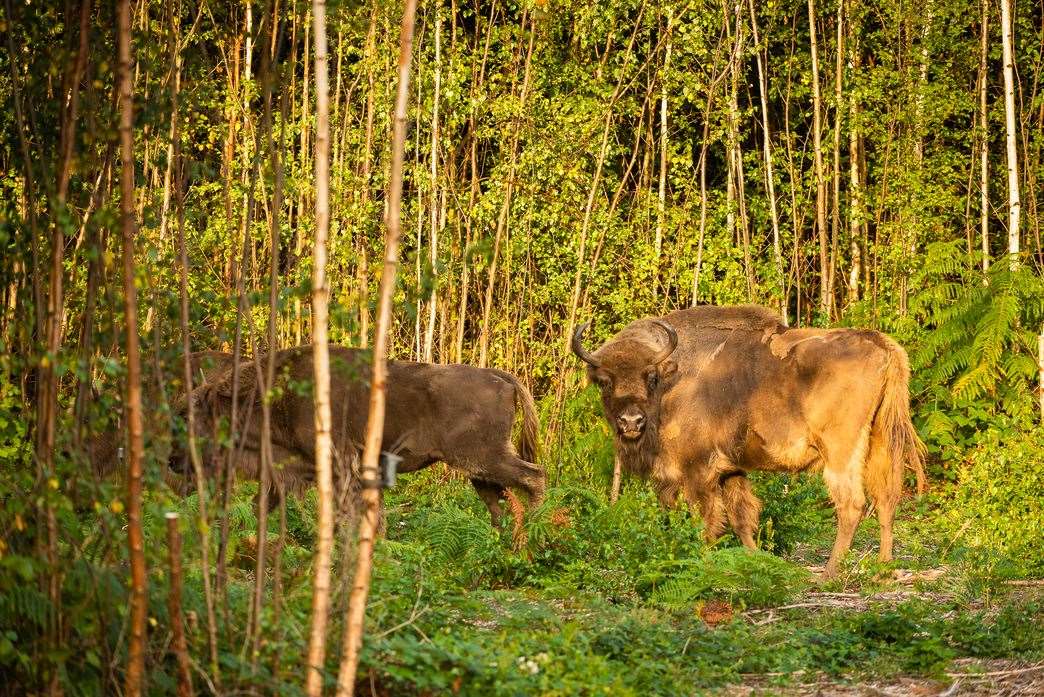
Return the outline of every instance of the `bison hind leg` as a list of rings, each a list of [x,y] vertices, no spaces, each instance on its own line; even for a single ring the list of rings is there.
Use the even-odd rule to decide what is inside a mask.
[[[453,459],[449,464],[467,473],[474,483],[478,481],[485,485],[482,490],[475,484],[476,490],[487,506],[495,493],[498,505],[502,490],[509,488],[517,488],[526,492],[531,509],[539,506],[543,501],[546,485],[546,476],[543,468],[520,458],[510,451],[458,459]],[[474,463],[484,463],[479,466]]]
[[[754,534],[758,526],[762,503],[753,492],[748,478],[742,473],[736,473],[725,477],[722,482],[722,494],[727,520],[744,546],[752,549],[756,548]]]
[[[901,459],[892,457],[888,436],[875,424],[871,436],[867,464],[865,471],[865,485],[875,505],[880,529],[879,561],[885,562],[892,561],[893,535],[893,524],[895,511],[901,496],[903,469]]]
[[[838,529],[834,545],[824,572],[824,578],[831,578],[836,575],[841,560],[850,548],[854,535],[862,517],[865,500],[863,488],[863,472],[870,439],[870,429],[867,423],[846,447],[835,447],[828,450],[829,455],[823,473],[824,480],[836,510]]]

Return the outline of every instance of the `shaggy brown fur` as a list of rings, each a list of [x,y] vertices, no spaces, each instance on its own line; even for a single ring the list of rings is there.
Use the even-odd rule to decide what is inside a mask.
[[[787,329],[772,311],[754,306],[726,307],[702,306],[633,322],[591,355],[577,341],[576,353],[589,362],[588,377],[600,386],[607,419],[616,430],[616,448],[626,469],[652,480],[663,505],[673,505],[679,493],[703,515],[707,540],[715,540],[729,523],[746,546],[753,546],[760,506],[745,475],[752,470],[790,472],[821,470],[838,514],[838,535],[825,574],[834,575],[862,516],[865,490],[876,504],[881,527],[880,559],[891,560],[893,515],[901,492],[903,465],[909,465],[918,475],[919,489],[923,488],[922,445],[910,420],[908,388],[909,366],[905,351],[887,336],[874,331],[846,329]],[[666,358],[661,358],[672,342],[671,329],[677,334],[676,347]]]
[[[88,460],[97,476],[101,478],[122,474],[123,463],[121,450],[124,446],[126,434],[120,420],[110,428],[89,438],[86,447]],[[192,353],[190,359],[194,386],[199,387],[216,378],[232,367],[232,354],[218,351],[205,350]],[[184,373],[182,368],[167,385],[173,391],[170,400],[173,409],[184,403],[184,398],[182,380],[178,379]],[[176,476],[167,477],[167,483],[176,491],[185,494],[188,490],[185,482]],[[147,432],[155,433],[160,424],[146,423]],[[161,428],[166,429],[168,425],[165,421]]]
[[[515,377],[503,371],[459,365],[435,365],[393,360],[389,364],[387,405],[382,447],[403,457],[398,472],[413,472],[440,461],[465,472],[497,525],[502,514],[500,501],[506,488],[519,487],[528,494],[531,506],[539,504],[545,490],[545,471],[535,464],[539,424],[533,398]],[[311,485],[314,478],[314,408],[310,389],[313,379],[312,347],[299,347],[278,352],[276,359],[277,383],[272,408],[272,443],[283,457],[280,476],[294,487]],[[366,424],[369,392],[370,357],[367,351],[342,347],[330,347],[335,462],[350,463],[360,449]],[[255,461],[260,447],[260,407],[254,366],[248,363],[240,368],[240,391],[245,422],[237,429],[238,446]],[[218,379],[193,393],[201,433],[210,433],[230,413],[232,373],[230,369]],[[214,471],[219,449],[209,443],[204,449],[204,467]],[[510,439],[517,409],[522,412],[522,426],[517,452]],[[178,452],[171,460],[171,467],[184,469],[184,457]]]

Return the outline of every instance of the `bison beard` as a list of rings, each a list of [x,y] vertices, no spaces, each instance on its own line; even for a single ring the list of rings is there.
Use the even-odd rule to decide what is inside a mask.
[[[642,437],[635,440],[617,437],[614,439],[617,453],[620,457],[622,468],[628,472],[647,479],[651,476],[660,451],[660,445],[657,420],[653,419],[646,422],[645,429]]]
[[[389,364],[387,416],[381,446],[402,456],[399,472],[413,472],[440,461],[466,473],[497,526],[503,511],[500,502],[506,488],[517,487],[528,493],[531,507],[540,503],[545,487],[544,470],[532,462],[536,459],[539,423],[532,397],[514,376],[503,371],[458,365],[435,365],[392,360]],[[289,491],[310,486],[313,480],[314,408],[311,398],[299,388],[311,383],[311,347],[297,347],[276,353],[277,395],[272,404],[272,436],[276,462],[275,479]],[[369,354],[364,351],[342,347],[330,347],[335,464],[343,464],[347,481],[358,487],[358,473],[351,471],[366,424],[369,384]],[[237,446],[244,454],[239,460],[247,466],[246,476],[256,478],[260,439],[255,368],[249,363],[240,366],[243,423],[237,429]],[[202,433],[211,433],[230,414],[231,370],[193,393]],[[210,438],[203,455],[205,467],[212,475],[219,451]],[[522,427],[517,452],[510,439],[517,411],[521,412]],[[269,504],[277,503],[279,492],[273,490]],[[180,460],[172,456],[171,465],[177,467]]]
[[[868,494],[876,505],[881,531],[880,559],[891,560],[893,517],[901,494],[904,465],[917,473],[918,491],[923,489],[922,445],[909,417],[909,367],[905,351],[885,334],[867,330],[787,329],[772,311],[754,306],[726,307],[701,306],[631,323],[596,351],[590,353],[582,346],[583,325],[573,338],[573,352],[588,364],[589,377],[600,386],[606,416],[620,433],[641,414],[646,428],[639,438],[615,437],[617,453],[626,469],[652,480],[663,505],[673,505],[679,492],[703,516],[705,537],[711,542],[723,532],[726,519],[747,546],[752,546],[760,507],[745,474],[755,470],[783,472],[821,470],[837,512],[838,534],[824,574],[833,575],[851,543]],[[664,333],[669,339],[670,357],[664,356]]]

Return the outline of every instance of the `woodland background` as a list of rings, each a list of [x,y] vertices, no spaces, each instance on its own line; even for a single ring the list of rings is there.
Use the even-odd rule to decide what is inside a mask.
[[[527,524],[525,545],[489,527],[465,486],[443,470],[415,476],[388,497],[389,534],[380,544],[360,681],[394,694],[455,691],[669,693],[678,685],[713,688],[751,676],[795,681],[912,674],[940,678],[964,659],[1040,661],[1040,598],[1024,588],[1044,572],[1037,335],[1044,334],[1040,192],[1044,179],[1044,2],[936,0],[714,2],[619,0],[421,3],[417,13],[406,147],[402,251],[391,357],[500,367],[518,374],[540,400],[551,497]],[[197,688],[295,693],[300,687],[315,512],[314,496],[291,502],[272,521],[274,566],[262,580],[252,573],[258,530],[248,482],[224,500],[215,486],[203,524],[196,496],[176,496],[162,472],[170,439],[184,433],[168,409],[180,376],[179,237],[187,243],[190,346],[265,354],[273,315],[277,348],[310,342],[316,94],[311,6],[298,2],[142,2],[131,5],[133,49],[135,257],[147,429],[144,527],[149,573],[149,690],[175,691],[176,671],[169,650],[164,510],[184,515],[187,631]],[[5,1],[2,11],[0,146],[0,499],[0,693],[29,689],[108,694],[122,685],[128,594],[122,485],[93,476],[82,451],[90,435],[118,425],[123,408],[125,324],[121,267],[116,14],[112,4]],[[714,600],[740,612],[780,606],[809,591],[804,568],[828,542],[831,513],[815,480],[763,478],[763,546],[793,561],[702,546],[697,520],[671,514],[669,530],[641,482],[630,482],[615,506],[605,497],[612,459],[607,430],[565,342],[577,324],[593,319],[592,344],[636,318],[698,303],[743,303],[777,307],[792,325],[851,325],[886,330],[911,351],[915,418],[931,453],[932,495],[907,506],[899,556],[905,567],[949,570],[886,608],[835,609],[765,627],[738,619],[715,630],[690,611]],[[380,270],[401,7],[394,3],[334,2],[327,9],[331,149],[330,340],[369,346]],[[228,579],[217,587],[220,631],[212,642],[204,615],[199,532],[230,528]],[[857,558],[837,591],[881,592],[874,564]],[[1011,87],[1004,79],[1002,5],[1012,17]],[[334,576],[343,580],[351,545],[339,544]],[[803,636],[803,648],[763,649],[788,636]],[[249,596],[255,582],[266,591],[258,620]],[[343,614],[344,580],[334,593],[334,626]]]

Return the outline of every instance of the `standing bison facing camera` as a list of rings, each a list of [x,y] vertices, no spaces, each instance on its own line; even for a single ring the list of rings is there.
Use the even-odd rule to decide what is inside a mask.
[[[701,306],[631,323],[593,353],[583,347],[584,324],[572,338],[572,351],[588,365],[588,376],[600,389],[606,416],[615,433],[616,452],[626,470],[652,480],[662,505],[672,506],[680,493],[702,516],[708,541],[719,538],[727,520],[745,546],[752,547],[761,507],[745,475],[752,470],[795,472],[820,469],[837,512],[838,532],[824,575],[834,576],[863,515],[866,490],[875,503],[880,524],[880,560],[891,560],[893,515],[901,494],[904,465],[916,471],[919,491],[923,488],[922,445],[910,419],[908,390],[909,368],[906,353],[898,344],[880,332],[854,329],[788,329],[771,310],[754,306],[721,307]]]
[[[531,507],[540,504],[545,490],[545,471],[535,464],[539,423],[532,397],[516,378],[507,372],[461,365],[440,365],[391,360],[388,364],[386,412],[382,448],[402,457],[398,472],[414,472],[440,461],[467,474],[497,526],[502,514],[500,499],[506,488],[518,487],[527,493]],[[305,345],[276,353],[276,382],[271,405],[276,484],[289,483],[289,490],[314,483],[315,428],[313,395],[313,348]],[[330,346],[331,400],[335,464],[349,469],[356,460],[367,422],[370,384],[370,353],[360,349]],[[208,436],[202,447],[203,469],[212,476],[225,455],[212,436],[231,412],[232,369],[193,393],[198,434]],[[259,463],[261,412],[256,366],[251,362],[239,366],[239,410],[242,420],[236,431],[236,446],[250,463]],[[183,472],[189,460],[181,450],[171,455],[170,468]],[[522,412],[522,426],[517,449],[512,445],[512,432],[517,410]],[[278,502],[276,486],[269,498],[271,506]]]

